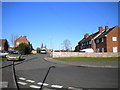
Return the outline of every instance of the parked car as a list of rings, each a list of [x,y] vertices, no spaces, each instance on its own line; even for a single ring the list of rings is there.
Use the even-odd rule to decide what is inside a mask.
[[[3,50],[0,50],[0,57],[6,57],[7,54],[8,56],[8,52]]]
[[[20,51],[12,50],[10,51],[9,52],[9,53],[6,57],[7,60],[20,60],[21,58],[21,54],[18,52]]]
[[[44,48],[43,47],[40,51],[41,54],[47,54],[47,50]]]

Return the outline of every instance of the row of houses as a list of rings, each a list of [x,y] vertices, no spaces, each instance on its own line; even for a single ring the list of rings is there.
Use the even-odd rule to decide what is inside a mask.
[[[84,38],[78,42],[78,44],[75,48],[75,50],[79,51],[83,49],[87,49],[90,48],[95,52],[120,52],[120,27],[116,26],[115,26],[111,28],[110,28],[107,26],[105,26],[104,30],[103,27],[98,27],[98,31],[97,32],[90,35],[88,33],[84,35]]]
[[[28,44],[31,48],[32,49],[33,49],[32,44],[31,45],[30,41],[28,41],[26,36],[21,36],[15,40],[14,43],[14,47],[18,47],[20,45],[18,44],[24,43]],[[4,50],[7,51],[13,49],[10,47],[9,46],[7,39],[0,39],[0,50]]]

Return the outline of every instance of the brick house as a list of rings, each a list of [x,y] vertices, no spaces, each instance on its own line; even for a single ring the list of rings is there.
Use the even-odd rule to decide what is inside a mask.
[[[96,45],[96,52],[120,52],[120,42],[119,44],[120,40],[120,35],[119,37],[120,33],[120,28],[117,26],[115,26],[115,27],[108,29],[108,27],[106,27],[105,31],[95,39]]]
[[[3,50],[8,51],[9,45],[7,40],[5,39],[0,39],[0,50]]]
[[[90,35],[89,34],[85,34],[83,39],[79,42],[78,43],[77,48],[79,48],[79,50],[90,48],[92,48],[94,52],[120,52],[120,41],[119,43],[120,39],[120,28],[117,26],[114,27],[109,29],[108,26],[105,26],[105,29],[101,28],[103,27],[98,27],[98,32],[95,33]]]
[[[27,39],[26,36],[20,36],[19,38],[14,41],[14,47],[18,47],[20,43],[21,44],[22,43],[26,43],[26,44],[30,45],[30,43]]]

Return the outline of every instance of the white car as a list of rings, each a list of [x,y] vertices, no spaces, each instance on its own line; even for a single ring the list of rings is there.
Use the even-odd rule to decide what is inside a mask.
[[[3,50],[0,50],[0,57],[6,57],[7,54],[8,56],[8,52]]]
[[[44,49],[43,49],[39,52],[42,54],[47,54],[47,51]]]

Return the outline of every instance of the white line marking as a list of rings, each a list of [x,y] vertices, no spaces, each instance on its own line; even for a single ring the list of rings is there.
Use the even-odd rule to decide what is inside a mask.
[[[32,85],[29,86],[32,88],[40,88],[40,86]]]
[[[44,83],[43,86],[48,86],[50,84]],[[42,82],[38,82],[37,84],[42,85]]]
[[[68,89],[77,90],[82,90],[84,89],[80,89],[72,87],[68,87]]]
[[[26,82],[34,83],[36,81],[30,80],[26,80]]]
[[[26,80],[26,78],[20,77],[18,78],[21,80]]]
[[[8,82],[0,82],[0,88],[7,88],[8,86]]]
[[[56,85],[51,85],[51,87],[58,88],[62,88],[64,86]]]
[[[27,83],[23,82],[16,82],[19,84],[23,85],[27,85]]]

